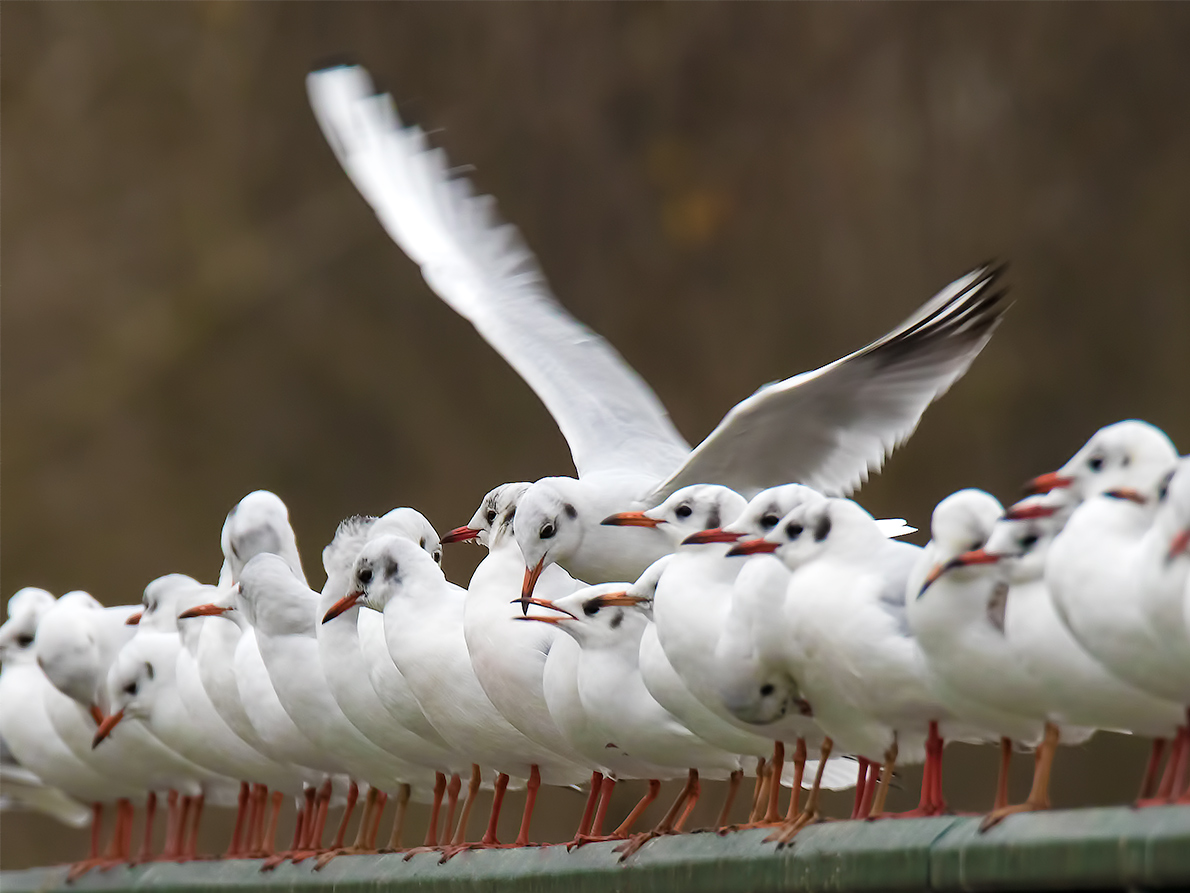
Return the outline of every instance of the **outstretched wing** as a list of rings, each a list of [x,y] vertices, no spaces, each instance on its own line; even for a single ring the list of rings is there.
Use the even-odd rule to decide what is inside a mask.
[[[478,332],[517,372],[544,403],[566,439],[579,475],[621,468],[665,477],[683,462],[689,450],[654,393],[607,341],[571,317],[552,295],[535,259],[513,225],[499,223],[492,198],[474,195],[467,180],[451,176],[444,152],[431,148],[419,127],[403,127],[389,95],[377,95],[365,69],[350,65],[318,71],[308,76],[307,87],[314,113],[337,158],[396,243],[420,267],[427,283],[449,306],[472,323]]]
[[[747,496],[779,483],[800,482],[829,494],[845,494],[859,486],[871,471],[879,469],[888,454],[911,435],[925,409],[963,374],[987,342],[1007,307],[998,282],[1002,269],[983,265],[950,284],[896,329],[861,350],[821,368],[766,386],[734,407],[708,437],[691,454],[686,462],[649,497],[654,504],[685,485],[708,482],[726,485]]]

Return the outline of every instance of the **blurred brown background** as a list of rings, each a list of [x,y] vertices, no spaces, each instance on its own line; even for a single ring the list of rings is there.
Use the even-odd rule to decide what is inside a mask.
[[[391,244],[326,147],[305,101],[306,71],[345,54],[368,65],[408,120],[419,122],[525,234],[566,307],[610,339],[656,389],[685,435],[695,442],[758,384],[825,363],[879,335],[947,282],[989,256],[1010,260],[1015,307],[981,358],[858,498],[878,516],[903,516],[923,528],[936,501],[963,485],[1012,498],[1025,478],[1057,466],[1102,423],[1144,417],[1190,445],[1190,7],[1185,5],[379,4],[4,4],[2,41],[3,587],[86,588],[108,604],[135,602],[149,579],[174,570],[214,580],[223,515],[247,491],[266,486],[287,500],[316,586],[320,551],[343,516],[406,504],[421,508],[441,530],[463,523],[494,484],[571,471],[564,442],[535,397],[469,327],[426,290],[415,267]],[[1121,802],[1133,794],[1146,744],[1105,737],[1058,759],[1057,803]],[[25,815],[3,817],[3,866],[14,867],[81,855],[84,836]],[[975,810],[990,799],[994,754],[955,748],[946,783],[956,805]],[[567,837],[582,798],[553,794],[534,829],[542,840]],[[448,552],[447,572],[464,583],[479,551]],[[210,849],[226,845],[223,816],[206,829]]]

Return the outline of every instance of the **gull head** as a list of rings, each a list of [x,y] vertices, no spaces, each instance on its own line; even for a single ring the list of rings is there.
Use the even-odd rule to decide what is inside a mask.
[[[761,538],[775,529],[782,519],[796,508],[806,503],[819,502],[827,498],[813,488],[799,484],[786,484],[761,491],[748,502],[732,521],[722,528],[712,528],[687,537],[684,543],[729,542]]]
[[[8,619],[0,628],[0,658],[6,663],[29,663],[35,659],[34,645],[41,619],[55,604],[55,597],[43,588],[25,587],[13,594],[7,604]]]
[[[151,581],[146,587],[142,596],[142,608],[137,626],[143,629],[161,632],[169,632],[177,630],[177,621],[179,613],[193,605],[180,606],[180,601],[185,593],[201,588],[202,584],[193,578],[182,574],[168,574]]]
[[[865,537],[874,540],[881,535],[875,522],[867,512],[850,500],[838,498],[806,500],[786,514],[763,538],[741,541],[728,552],[728,556],[771,553],[781,560],[790,570],[795,570],[822,556],[828,552],[862,542]]]
[[[522,595],[522,608],[527,613],[528,604],[527,599],[532,596],[538,577],[547,565],[555,562],[562,564],[579,549],[583,536],[583,524],[576,501],[567,492],[566,478],[547,478],[532,484],[521,496],[513,523],[515,537],[526,564]]]
[[[225,562],[225,572],[229,579],[220,582],[237,582],[246,564],[257,554],[268,553],[280,555],[299,576],[303,576],[295,537],[284,502],[270,491],[258,490],[247,495],[229,512],[222,530],[221,541]]]
[[[1049,546],[1062,528],[1068,508],[1067,491],[1060,489],[1049,493],[1031,496],[1014,504],[994,526],[983,548],[984,552],[1002,557],[1009,569],[1009,580],[1014,586],[1042,579]]]
[[[515,542],[514,523],[519,502],[524,494],[532,485],[527,482],[513,482],[499,485],[485,495],[479,507],[467,524],[451,531],[442,539],[444,543],[473,541],[491,549],[503,543]]]
[[[1137,420],[1125,420],[1100,429],[1057,471],[1034,478],[1027,486],[1029,493],[1044,493],[1056,489],[1069,489],[1077,502],[1110,491],[1124,489],[1142,489],[1160,480],[1178,462],[1178,454],[1172,442],[1164,432],[1149,423]]]
[[[55,687],[89,710],[100,703],[107,667],[113,655],[111,647],[105,648],[98,620],[104,616],[104,607],[87,593],[78,592],[65,594],[43,617],[37,632],[36,653],[38,663]],[[136,632],[134,628],[122,624],[111,627],[120,640],[110,644],[115,647],[122,645]]]
[[[655,528],[668,537],[675,548],[688,537],[701,531],[720,528],[737,517],[747,504],[745,499],[729,487],[707,484],[696,484],[679,489],[658,505],[646,511],[621,512],[604,519],[602,523],[609,526],[633,526]]]
[[[1000,557],[985,550],[985,546],[995,526],[1004,514],[1003,506],[994,497],[982,490],[968,488],[952,494],[944,499],[935,507],[931,521],[931,541],[926,550],[931,563],[925,578],[914,597],[920,598],[936,580],[945,574],[960,582],[968,582],[986,573],[986,567],[997,563]]]
[[[359,553],[353,565],[347,593],[326,611],[320,621],[324,623],[357,606],[383,612],[387,604],[395,598],[417,596],[433,582],[442,582],[444,578],[440,569],[431,556],[414,542],[404,537],[390,534],[371,539]]]
[[[639,650],[640,639],[650,620],[643,607],[649,600],[649,596],[631,592],[623,583],[608,583],[584,588],[550,602],[535,600],[531,604],[544,610],[526,616],[526,620],[544,622],[557,626],[569,634],[585,649],[612,649],[623,651],[634,660]]]
[[[317,600],[304,581],[295,575],[291,566],[281,556],[268,552],[262,552],[253,557],[243,568],[239,584],[239,601],[245,608],[245,613],[253,626],[263,635],[312,635],[315,631]]]
[[[169,634],[148,632],[139,634],[120,651],[110,669],[107,680],[107,699],[111,712],[100,719],[91,746],[97,747],[112,734],[118,724],[127,719],[148,719],[158,698],[178,695],[174,688],[177,647]]]

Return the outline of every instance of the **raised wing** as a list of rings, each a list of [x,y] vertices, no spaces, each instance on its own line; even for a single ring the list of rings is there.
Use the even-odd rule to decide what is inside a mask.
[[[689,450],[654,393],[607,341],[571,317],[553,297],[536,262],[513,225],[499,223],[493,198],[474,195],[467,180],[451,176],[444,152],[431,148],[419,127],[403,127],[389,95],[376,95],[368,73],[358,66],[325,69],[308,75],[307,86],[314,113],[337,158],[392,238],[421,269],[426,282],[449,306],[472,323],[481,336],[508,362],[542,400],[567,440],[578,475],[624,469],[665,477],[683,462]]]
[[[715,483],[729,486],[748,497],[767,487],[797,481],[829,494],[846,495],[880,467],[888,454],[911,435],[926,407],[963,375],[990,337],[1007,306],[998,283],[1002,269],[984,265],[950,284],[896,329],[861,350],[821,368],[764,387],[734,407],[708,437],[691,454],[686,463],[649,497],[657,503],[679,488],[696,483]]]

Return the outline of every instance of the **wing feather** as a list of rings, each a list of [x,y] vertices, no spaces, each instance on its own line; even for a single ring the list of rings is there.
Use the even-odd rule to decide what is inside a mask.
[[[793,480],[829,494],[846,494],[861,484],[871,472],[879,470],[888,454],[911,435],[926,408],[962,376],[987,342],[1006,309],[1005,291],[998,286],[1003,268],[983,265],[952,283],[891,332],[857,352],[818,369],[766,386],[735,406],[708,437],[694,449],[685,464],[650,495],[649,502],[659,502],[677,489],[695,483],[711,482],[726,485],[749,497],[764,488]]]
[[[389,95],[376,95],[368,73],[358,66],[344,66],[315,72],[308,76],[308,93],[316,118],[340,163],[393,239],[420,268],[427,283],[448,305],[473,324],[480,335],[508,362],[541,399],[564,435],[579,475],[622,469],[652,474],[660,480],[682,463],[690,451],[655,394],[607,341],[574,319],[553,297],[535,259],[513,226],[499,221],[493,198],[474,195],[468,180],[452,176],[444,152],[431,148],[419,127],[403,127]]]

